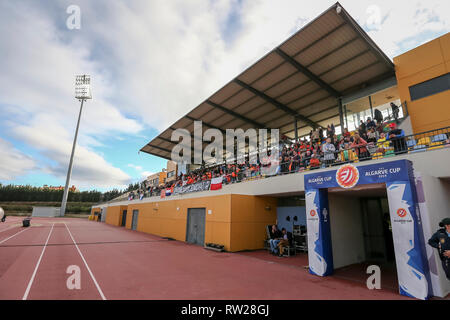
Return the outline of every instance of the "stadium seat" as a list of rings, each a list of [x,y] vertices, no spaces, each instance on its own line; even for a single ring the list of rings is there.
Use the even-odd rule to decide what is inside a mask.
[[[440,142],[447,140],[447,136],[444,134],[438,134],[440,135],[435,135],[432,139],[432,141],[433,143]]]
[[[443,142],[434,142],[430,144],[429,150],[441,149],[444,148]]]
[[[408,140],[407,143],[408,148],[412,149],[410,148],[412,148],[417,144],[415,139],[411,139],[413,140]]]
[[[414,145],[413,150],[410,151],[410,153],[414,153],[426,151],[427,150],[427,146],[422,144],[419,144],[415,146]]]
[[[381,153],[374,153],[372,157],[373,160],[381,159],[383,158],[383,154]]]
[[[424,138],[420,138],[418,141],[417,145],[421,145],[428,146],[431,144],[431,140],[430,137],[422,137]]]

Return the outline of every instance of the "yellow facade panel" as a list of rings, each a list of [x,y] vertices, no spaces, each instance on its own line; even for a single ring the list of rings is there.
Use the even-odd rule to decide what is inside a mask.
[[[397,79],[401,79],[423,71],[433,67],[439,64],[443,64],[444,60],[439,39],[436,39],[421,46],[394,58],[394,63],[396,67],[396,71]]]
[[[444,60],[448,62],[449,60],[450,62],[450,32],[440,38],[440,43],[443,54]]]

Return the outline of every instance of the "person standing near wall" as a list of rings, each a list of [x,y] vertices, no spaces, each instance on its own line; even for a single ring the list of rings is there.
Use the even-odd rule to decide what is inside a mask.
[[[450,280],[450,218],[445,218],[439,225],[441,228],[429,239],[428,244],[433,247],[438,249],[440,260],[441,258],[443,268],[445,273],[448,280]]]
[[[0,207],[0,220],[1,222],[5,222],[6,218],[6,215],[3,209]]]

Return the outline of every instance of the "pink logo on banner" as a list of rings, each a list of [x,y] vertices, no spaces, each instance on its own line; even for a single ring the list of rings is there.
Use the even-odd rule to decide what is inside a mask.
[[[354,166],[350,164],[343,166],[337,170],[336,175],[336,180],[339,185],[343,188],[348,189],[352,188],[358,183],[359,179],[359,173],[358,169]]]

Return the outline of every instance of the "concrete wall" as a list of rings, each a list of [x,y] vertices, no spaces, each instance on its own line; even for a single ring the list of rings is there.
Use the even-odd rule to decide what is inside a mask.
[[[288,232],[292,232],[293,224],[293,216],[297,216],[299,221],[295,222],[294,221],[295,225],[302,225],[306,226],[306,207],[278,207],[277,210],[277,224],[280,230],[285,227]],[[291,220],[287,222],[286,217],[288,217],[289,216]]]
[[[329,203],[333,258],[334,264],[334,268],[338,268],[365,261],[365,252],[363,232],[362,216],[360,202],[359,198],[353,197],[345,197],[333,194],[329,194]]]
[[[450,182],[439,179],[426,174],[420,173],[422,180],[424,192],[425,204],[428,213],[429,219],[422,224],[424,229],[425,241],[427,242],[431,235],[439,229],[438,223],[444,218],[450,217],[449,209],[450,207]],[[436,295],[443,297],[450,293],[450,281],[448,281],[444,274],[440,260],[436,249],[432,249],[434,253],[434,261],[429,261],[430,269],[436,268],[439,276],[440,284],[442,288],[442,293]],[[423,215],[421,219],[425,220]]]

